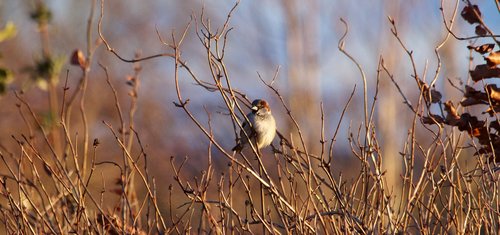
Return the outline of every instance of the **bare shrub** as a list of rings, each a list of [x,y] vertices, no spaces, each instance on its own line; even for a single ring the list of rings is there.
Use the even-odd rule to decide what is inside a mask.
[[[280,71],[278,66],[272,78],[258,76],[259,80],[279,101],[287,120],[295,127],[298,137],[280,129],[272,152],[268,149],[260,150],[250,143],[250,148],[237,154],[227,149],[227,141],[237,137],[250,103],[246,93],[233,85],[225,57],[231,29],[231,20],[238,3],[229,11],[223,24],[214,27],[204,13],[194,14],[185,28],[166,37],[158,29],[157,36],[169,52],[143,57],[139,53],[132,60],[122,56],[107,39],[102,25],[105,3],[101,1],[99,22],[92,21],[97,1],[92,1],[87,30],[87,51],[75,50],[70,61],[82,71],[77,89],[69,91],[67,72],[60,92],[56,79],[59,75],[49,48],[44,46],[44,58],[31,71],[36,78],[48,81],[49,106],[51,124],[44,123],[23,92],[15,91],[17,107],[27,134],[11,135],[16,144],[12,149],[2,147],[0,155],[5,167],[1,180],[1,218],[7,233],[59,234],[76,233],[120,234],[251,233],[301,234],[334,233],[384,234],[405,233],[439,234],[446,233],[479,233],[496,234],[500,231],[498,167],[500,152],[500,122],[498,118],[500,107],[500,89],[493,83],[486,83],[486,79],[498,81],[499,76],[500,52],[493,49],[500,44],[481,16],[480,8],[467,1],[460,15],[476,27],[477,36],[459,37],[451,30],[459,8],[458,2],[450,20],[440,9],[447,33],[435,48],[437,62],[435,74],[418,73],[412,51],[399,35],[396,20],[389,18],[392,33],[407,56],[418,95],[415,101],[400,88],[399,81],[380,57],[375,75],[369,75],[346,48],[349,29],[347,20],[341,19],[345,31],[338,43],[338,49],[358,67],[362,88],[355,87],[346,99],[338,124],[333,130],[326,130],[323,103],[318,104],[320,129],[316,131],[319,141],[309,140],[287,99],[275,85]],[[174,68],[173,76],[177,98],[173,105],[188,117],[195,128],[202,133],[207,141],[205,152],[183,158],[170,157],[170,170],[174,184],[168,184],[150,172],[148,147],[141,137],[143,131],[135,126],[134,117],[137,113],[137,99],[143,63],[158,57],[170,57]],[[412,123],[400,152],[403,170],[400,189],[387,186],[386,173],[382,167],[384,156],[374,119],[379,95],[379,82],[385,74],[400,94],[407,110],[412,113]],[[106,77],[102,84],[112,96],[110,108],[116,117],[113,122],[103,121],[109,139],[90,138],[87,105],[87,85],[94,52],[100,45],[125,63],[132,63],[133,74],[126,79],[129,106],[125,107],[119,95],[123,91],[116,88],[105,64],[98,64]],[[485,63],[474,66],[465,84],[449,83],[464,94],[461,101],[448,101],[434,86],[442,73],[440,48],[449,40],[474,40],[478,38],[490,40],[487,44],[469,46],[472,55],[484,54]],[[213,110],[205,109],[204,113],[194,107],[180,79],[189,79],[223,104],[221,117],[234,131],[234,135],[219,137],[213,123]],[[195,71],[181,54],[186,37],[196,37],[204,48],[206,70]],[[348,177],[332,169],[338,160],[333,150],[338,138],[347,138],[354,162]],[[346,114],[354,108],[363,110],[363,123],[358,126],[351,125],[347,134],[338,132]],[[32,15],[39,25],[42,41],[47,40],[46,24],[50,21],[50,15],[42,3]],[[200,155],[206,163],[200,173],[185,169],[188,162],[201,162]],[[363,95],[363,107],[351,107],[352,98],[360,88]],[[119,159],[101,160],[100,156],[113,153],[112,148],[118,149]],[[97,27],[100,40],[96,43],[92,39],[92,27]],[[474,113],[469,106],[484,108],[484,113]],[[375,87],[369,87],[368,78],[375,77]],[[104,178],[113,180],[113,185],[106,185]],[[159,189],[165,189],[167,195],[159,195]]]

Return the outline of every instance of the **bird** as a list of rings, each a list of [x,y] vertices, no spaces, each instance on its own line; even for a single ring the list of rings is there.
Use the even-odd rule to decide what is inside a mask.
[[[240,132],[240,137],[236,146],[232,150],[238,153],[242,151],[244,147],[248,144],[248,139],[252,140],[252,144],[256,144],[257,149],[261,149],[271,144],[275,136],[276,132],[276,124],[275,119],[272,114],[271,109],[267,101],[261,99],[257,99],[252,102],[251,112],[246,115],[248,121],[247,123],[246,119],[242,126],[243,129]]]

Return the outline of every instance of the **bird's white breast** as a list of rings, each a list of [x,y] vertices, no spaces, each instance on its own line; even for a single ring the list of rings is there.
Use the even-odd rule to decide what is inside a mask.
[[[261,149],[262,148],[267,146],[271,144],[275,136],[276,130],[276,125],[274,117],[270,114],[267,114],[263,116],[256,116],[249,121],[251,121],[256,134],[257,134],[257,148]]]

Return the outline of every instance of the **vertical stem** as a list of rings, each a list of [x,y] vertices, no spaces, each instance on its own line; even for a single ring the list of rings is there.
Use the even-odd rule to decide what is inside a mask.
[[[260,184],[260,188],[261,206],[262,222],[262,230],[263,228],[262,234],[266,234],[265,217],[265,190],[262,184]],[[264,175],[263,172],[263,165],[261,164],[259,164],[259,173],[261,177]],[[260,151],[258,148],[259,154],[257,157],[260,157]]]
[[[85,68],[83,76],[82,91],[82,96],[80,102],[80,106],[81,112],[84,128],[84,134],[83,155],[82,172],[83,178],[86,178],[88,161],[89,136],[88,124],[85,112],[85,98],[87,87],[87,82],[88,74],[90,70],[90,64],[92,57],[93,50],[92,45],[92,25],[94,13],[96,2],[96,0],[92,0],[91,7],[87,23],[87,59]]]
[[[229,168],[229,206],[232,207],[233,207],[233,173],[234,161],[231,161],[231,165]],[[228,223],[230,227],[230,234],[233,234],[234,232],[234,225],[233,218],[233,214],[230,210],[229,215],[229,223]]]
[[[55,120],[58,108],[58,102],[56,85],[55,78],[56,80],[55,74],[49,72],[45,78],[48,84],[49,113],[51,124],[50,126],[49,137],[51,141],[57,155],[59,155],[62,153],[61,136],[60,132],[57,130],[56,125],[52,125],[52,123],[55,123],[54,118]],[[48,29],[48,21],[45,19],[40,19],[37,21],[40,34],[41,47],[42,51],[43,61],[51,60],[51,52],[49,36]],[[42,0],[38,0],[36,4],[37,4],[37,8],[41,8],[44,4]]]

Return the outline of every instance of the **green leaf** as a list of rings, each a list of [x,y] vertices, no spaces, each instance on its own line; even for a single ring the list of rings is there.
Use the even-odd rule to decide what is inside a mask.
[[[4,41],[11,38],[15,37],[17,33],[17,29],[13,22],[9,21],[5,26],[4,28],[0,30],[0,42]]]
[[[40,89],[45,90],[47,89],[49,84],[56,85],[59,81],[59,76],[62,69],[67,59],[63,56],[59,56],[55,57],[43,57],[40,59],[35,59],[35,66],[30,66],[24,69],[24,71],[30,73],[31,78]]]
[[[7,85],[13,81],[13,73],[9,70],[5,68],[0,67],[0,95],[6,94],[5,93],[7,89]]]
[[[55,113],[48,111],[40,113],[41,121],[42,128],[43,127],[47,129],[50,129],[56,125],[57,124],[56,120],[57,121]]]
[[[50,22],[52,18],[52,13],[48,7],[42,2],[41,2],[37,4],[35,9],[34,10],[30,15],[32,19],[38,23],[39,25],[44,24],[46,24]]]
[[[59,80],[59,77],[62,70],[67,61],[67,57],[63,55],[60,55],[56,57],[53,62],[53,68],[51,76],[51,83],[56,84],[58,84]]]

